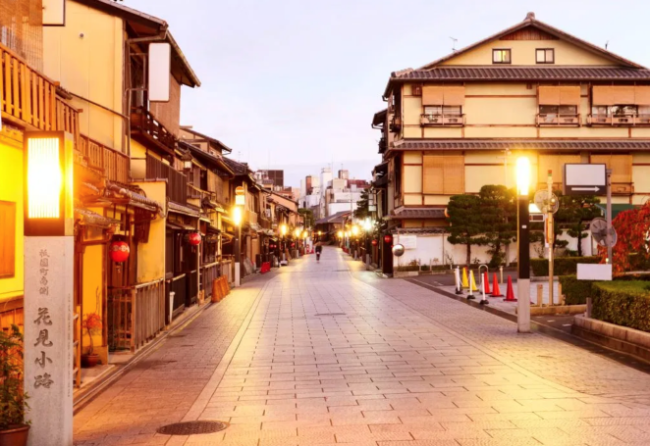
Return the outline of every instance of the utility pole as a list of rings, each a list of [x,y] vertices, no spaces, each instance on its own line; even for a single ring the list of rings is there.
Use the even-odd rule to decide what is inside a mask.
[[[609,264],[613,264],[612,241],[611,235],[612,231],[612,215],[611,192],[611,178],[612,170],[607,168],[606,173],[607,196],[606,211],[607,232],[606,236],[607,252],[607,261]]]
[[[547,230],[547,241],[549,249],[549,306],[554,306],[553,286],[554,282],[553,278],[554,274],[554,262],[553,258],[554,252],[554,230],[553,201],[553,194],[552,187],[553,183],[552,176],[552,170],[549,170],[547,180],[548,193],[547,214],[546,218]]]

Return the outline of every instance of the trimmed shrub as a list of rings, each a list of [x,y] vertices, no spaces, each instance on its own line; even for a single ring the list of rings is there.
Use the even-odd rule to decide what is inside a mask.
[[[420,271],[425,272],[431,271],[430,270],[430,266],[428,265],[421,265],[420,267]]]
[[[586,304],[587,297],[592,297],[592,286],[595,281],[591,281],[577,280],[576,275],[569,275],[565,276],[560,276],[559,281],[562,287],[562,292],[565,296],[567,305],[581,305]]]
[[[401,272],[406,272],[419,271],[419,267],[420,268],[417,264],[413,265],[407,265],[395,267],[395,270]]]
[[[599,256],[590,256],[588,257],[559,257],[554,259],[554,275],[560,276],[565,275],[573,275],[577,274],[577,263],[589,263],[593,264],[597,263],[601,260]],[[530,260],[532,271],[535,276],[549,276],[548,259],[532,259]]]
[[[626,281],[600,282],[593,284],[593,302],[592,317],[607,322],[640,330],[650,332],[650,294],[647,281]]]

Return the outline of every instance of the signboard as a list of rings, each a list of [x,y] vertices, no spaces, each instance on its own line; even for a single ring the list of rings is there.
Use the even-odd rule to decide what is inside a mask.
[[[612,264],[577,264],[577,280],[587,280],[612,281]]]
[[[171,47],[169,43],[149,43],[148,73],[148,98],[150,102],[169,102],[170,98],[171,62]]]
[[[411,235],[399,235],[399,243],[403,245],[405,250],[406,249],[416,249],[417,247],[417,236]]]
[[[604,195],[606,191],[606,164],[564,164],[564,195]]]

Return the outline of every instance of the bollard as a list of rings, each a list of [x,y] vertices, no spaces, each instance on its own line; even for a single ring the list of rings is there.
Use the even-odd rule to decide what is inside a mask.
[[[501,284],[505,284],[503,276],[503,266],[501,266],[499,267],[500,273],[500,282]]]
[[[456,289],[455,293],[458,295],[462,294],[462,285],[460,275],[460,268],[456,267],[455,271],[454,269],[455,283]]]
[[[558,282],[558,298],[560,302],[561,305],[565,305],[566,304],[565,300],[565,296],[562,293],[562,287],[561,283]]]
[[[537,287],[537,301],[535,306],[538,307],[542,307],[543,305],[543,286],[542,284],[538,284]]]
[[[483,280],[482,283],[482,297],[480,302],[480,305],[485,305],[489,304],[489,302],[486,297],[486,288],[487,276],[487,272],[485,272],[485,276],[484,276],[486,280]]]
[[[173,312],[173,305],[175,296],[175,292],[174,291],[170,291],[169,296],[170,296],[169,305],[169,317],[168,324],[171,324],[172,320]]]
[[[475,299],[475,296],[473,295],[474,291],[477,291],[476,284],[473,273],[474,272],[470,270],[469,289],[467,299]]]

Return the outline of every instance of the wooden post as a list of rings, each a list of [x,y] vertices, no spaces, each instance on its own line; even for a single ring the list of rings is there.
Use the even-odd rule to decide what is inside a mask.
[[[542,307],[543,303],[543,286],[542,284],[538,284],[537,287],[537,301],[535,306],[538,307]]]
[[[552,200],[552,170],[548,170],[548,175],[547,182],[548,192],[547,215],[547,227],[548,235],[547,233],[549,248],[549,301],[549,306],[554,306],[553,285],[554,270],[553,265],[554,237],[553,208],[551,198]]]

